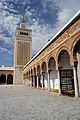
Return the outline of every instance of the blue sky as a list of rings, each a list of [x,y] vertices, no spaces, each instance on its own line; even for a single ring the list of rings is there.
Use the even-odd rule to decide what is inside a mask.
[[[27,24],[27,28],[33,29],[32,30],[32,56],[34,56],[48,41],[48,39],[52,38],[65,24],[80,8],[80,0],[0,0],[0,67],[3,63],[6,66],[13,66],[14,62],[14,38],[16,27],[19,27],[19,25],[22,20],[22,16],[24,15],[25,20]]]

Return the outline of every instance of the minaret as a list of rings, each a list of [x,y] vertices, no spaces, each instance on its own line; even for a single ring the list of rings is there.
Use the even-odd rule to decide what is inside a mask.
[[[23,84],[22,75],[22,70],[24,65],[31,59],[32,55],[32,30],[31,29],[27,29],[26,26],[26,24],[24,20],[24,16],[23,19],[21,23],[20,22],[20,27],[18,28],[16,28],[15,38],[14,49],[14,70],[15,68],[14,73],[14,84]]]

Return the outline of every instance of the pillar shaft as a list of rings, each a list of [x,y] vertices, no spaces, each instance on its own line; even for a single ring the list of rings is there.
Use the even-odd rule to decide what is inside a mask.
[[[35,82],[35,74],[33,77],[33,82],[34,80],[33,84],[34,82],[34,87],[36,87]]]
[[[42,89],[44,89],[44,85],[43,78],[43,74],[41,74],[42,85]]]
[[[47,74],[48,74],[48,89],[50,92],[50,75],[49,70]]]
[[[37,74],[37,88],[39,88],[39,76]]]
[[[33,80],[32,79],[33,79],[31,75],[31,87],[33,86]]]
[[[60,71],[58,69],[58,85],[59,95],[61,95],[61,90],[60,79]]]
[[[7,75],[6,77],[6,86],[7,84]]]
[[[30,87],[32,87],[32,80],[30,75]]]
[[[77,72],[77,68],[75,67],[73,67],[74,76],[74,80],[75,92],[75,97],[78,97],[79,95],[78,87],[78,83]]]
[[[36,86],[35,85],[34,74],[32,77],[32,87]]]

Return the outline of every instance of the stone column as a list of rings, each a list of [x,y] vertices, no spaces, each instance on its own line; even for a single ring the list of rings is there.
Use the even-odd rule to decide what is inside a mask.
[[[32,86],[32,75],[31,77],[31,88]]]
[[[48,71],[47,75],[48,73],[48,89],[50,92],[50,72]]]
[[[32,87],[34,87],[34,75],[32,75]]]
[[[60,80],[60,69],[58,67],[58,85],[59,95],[61,95],[61,86],[60,83],[61,85]]]
[[[39,77],[37,73],[37,88],[39,88]]]
[[[33,74],[31,77],[31,84],[33,88]]]
[[[35,89],[35,75],[33,75],[33,86]]]
[[[79,97],[79,92],[78,83],[77,70],[77,62],[75,62],[73,68],[74,77],[74,81],[75,93],[75,97]]]
[[[41,77],[42,83],[42,89],[44,89],[44,85],[43,78],[43,73],[41,73]]]
[[[30,77],[30,88],[32,86],[31,75]]]
[[[7,74],[6,76],[6,86],[7,84]]]

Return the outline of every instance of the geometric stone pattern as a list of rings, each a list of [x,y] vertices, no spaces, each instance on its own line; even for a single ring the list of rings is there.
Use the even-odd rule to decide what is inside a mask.
[[[17,54],[17,65],[25,65],[30,59],[30,43],[28,42],[24,42],[18,41]]]

